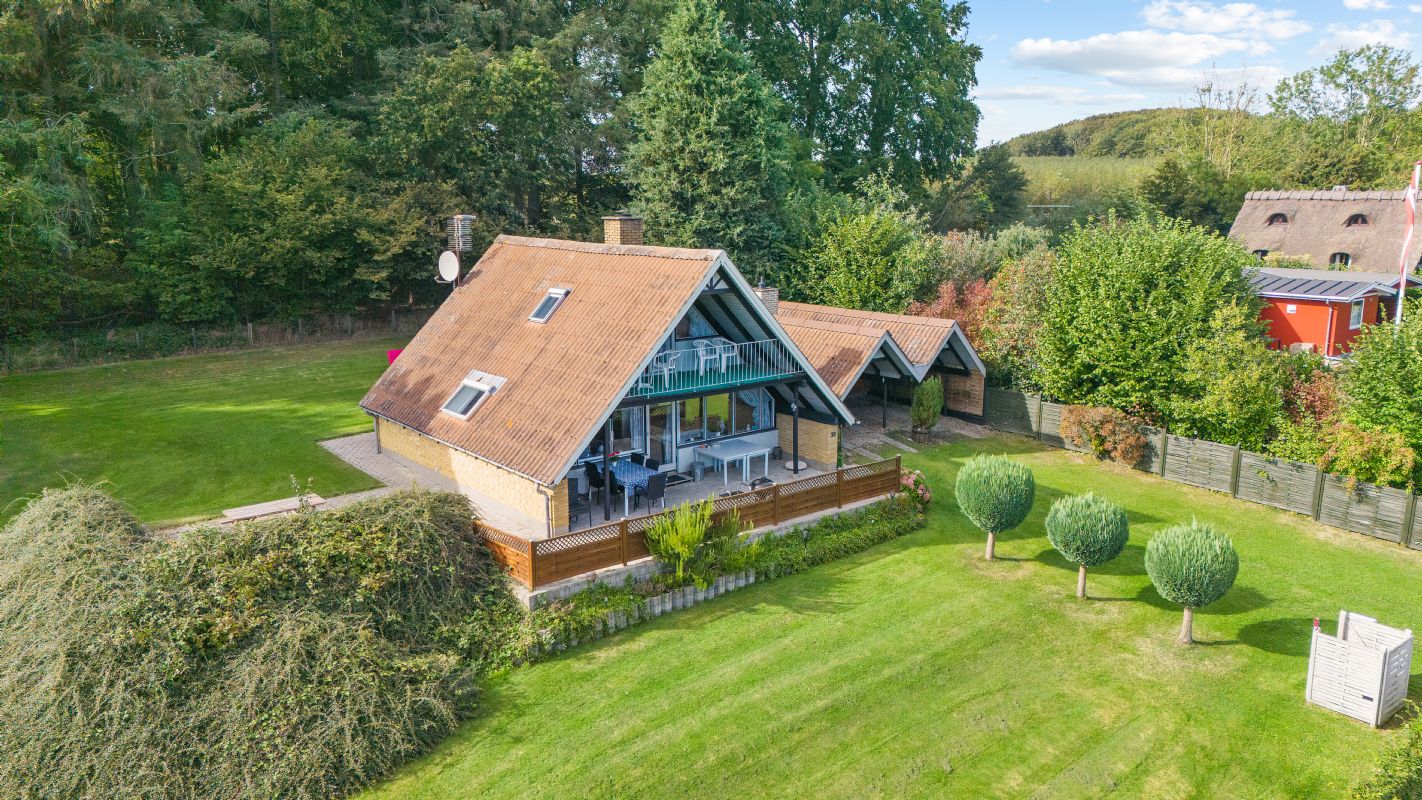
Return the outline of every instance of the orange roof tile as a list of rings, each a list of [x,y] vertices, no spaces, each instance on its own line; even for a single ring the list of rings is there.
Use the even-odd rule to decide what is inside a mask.
[[[823,379],[838,396],[845,397],[871,361],[885,347],[896,347],[888,342],[892,337],[885,330],[856,325],[789,318],[781,318],[780,323]]]
[[[912,363],[920,367],[926,367],[938,357],[957,325],[953,320],[850,309],[786,301],[781,300],[775,314],[782,324],[798,321],[828,322],[860,327],[869,330],[888,330]]]

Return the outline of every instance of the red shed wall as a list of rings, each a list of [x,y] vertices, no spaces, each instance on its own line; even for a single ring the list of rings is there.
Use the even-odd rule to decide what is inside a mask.
[[[1338,355],[1348,351],[1350,343],[1362,331],[1349,329],[1350,303],[1265,298],[1266,305],[1261,312],[1261,319],[1269,325],[1269,336],[1278,340],[1276,347],[1284,350],[1297,343],[1312,343],[1320,354]],[[1378,297],[1370,296],[1364,299],[1364,325],[1378,321]],[[1332,329],[1330,334],[1329,325],[1330,305],[1333,310]],[[1286,308],[1289,304],[1295,307],[1295,313],[1287,313]]]

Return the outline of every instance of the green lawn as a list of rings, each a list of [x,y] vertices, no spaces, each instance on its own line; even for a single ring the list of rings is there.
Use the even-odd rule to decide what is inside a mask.
[[[369,419],[355,405],[386,366],[385,350],[399,342],[360,341],[165,359],[0,378],[0,520],[19,511],[17,500],[71,479],[111,482],[113,490],[144,520],[160,524],[216,515],[224,508],[292,496],[292,474],[323,496],[370,488],[375,482],[318,447],[317,441],[369,429]]]
[[[907,459],[927,472],[938,494],[927,529],[864,554],[660,619],[542,664],[512,671],[489,683],[482,712],[435,752],[368,794],[367,799],[711,797],[1338,797],[1369,766],[1388,735],[1302,702],[1311,618],[1334,618],[1341,607],[1377,616],[1388,623],[1422,630],[1422,554],[1324,528],[1300,518],[1008,438],[976,444],[941,447]],[[1196,615],[1196,647],[1174,645],[1181,612],[1157,597],[1143,571],[1143,545],[1153,532],[1192,515],[1220,525],[1233,536],[1243,561],[1237,583],[1224,600]],[[955,509],[950,486],[958,465],[975,450],[1014,451],[1037,472],[1038,508],[1023,528],[1000,539],[997,563],[982,562],[982,538]],[[1074,572],[1050,548],[1041,529],[1045,510],[1054,497],[1089,490],[1105,494],[1129,508],[1133,540],[1120,560],[1091,574],[1087,602],[1074,599]]]

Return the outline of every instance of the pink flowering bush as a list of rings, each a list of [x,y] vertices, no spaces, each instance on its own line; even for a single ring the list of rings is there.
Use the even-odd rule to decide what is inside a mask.
[[[921,470],[906,470],[901,473],[900,486],[900,491],[914,499],[921,510],[932,500],[932,492]]]

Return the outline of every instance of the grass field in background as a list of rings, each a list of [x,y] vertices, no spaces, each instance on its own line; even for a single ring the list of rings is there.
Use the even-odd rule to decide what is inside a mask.
[[[1013,159],[1022,168],[1028,179],[1027,202],[1034,205],[1049,204],[1070,204],[1100,197],[1114,191],[1136,187],[1156,166],[1159,159],[1148,158],[1093,157],[1079,156],[1064,157],[1050,156],[1019,157]]]
[[[144,521],[161,524],[215,515],[224,508],[292,496],[291,475],[326,497],[371,487],[375,481],[321,449],[317,441],[369,429],[369,418],[355,405],[386,366],[385,350],[398,345],[400,340],[367,340],[163,359],[0,378],[0,520],[19,512],[21,499],[71,479],[105,482]]]
[[[1005,436],[928,450],[905,460],[926,472],[937,494],[925,530],[853,557],[677,613],[490,681],[478,716],[431,754],[364,796],[364,800],[451,800],[455,798],[1120,797],[1180,798],[1339,797],[1371,764],[1389,735],[1303,702],[1311,619],[1335,619],[1340,607],[1378,617],[1388,624],[1422,630],[1422,555],[1276,511]],[[1143,570],[1144,545],[1155,531],[1192,517],[1217,524],[1233,537],[1242,559],[1238,582],[1222,601],[1196,614],[1197,646],[1175,645],[1181,610],[1158,597]],[[1021,528],[998,539],[998,562],[982,561],[983,538],[954,507],[951,484],[963,459],[978,451],[1011,452],[1034,469],[1039,486],[1035,512]],[[1131,542],[1121,558],[1089,575],[1089,600],[1074,598],[1075,571],[1050,548],[1041,525],[1054,498],[1090,489],[1123,504],[1131,514]]]

